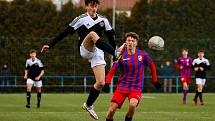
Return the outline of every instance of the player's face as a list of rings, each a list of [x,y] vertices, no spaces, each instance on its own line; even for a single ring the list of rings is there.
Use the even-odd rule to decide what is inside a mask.
[[[36,57],[36,53],[31,53],[30,56],[34,61]]]
[[[184,50],[183,49],[182,54],[183,56],[187,56],[188,55],[188,51]]]
[[[96,3],[89,3],[86,7],[87,12],[88,12],[91,17],[96,17],[96,13],[98,8],[98,4]]]
[[[129,37],[126,38],[126,45],[127,49],[131,50],[136,49],[137,44],[137,40],[134,38],[129,36]]]
[[[198,52],[198,56],[199,58],[203,58],[204,56],[204,52]]]

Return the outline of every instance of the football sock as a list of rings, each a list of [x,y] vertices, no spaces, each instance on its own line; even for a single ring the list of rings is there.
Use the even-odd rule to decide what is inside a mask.
[[[37,100],[39,104],[41,100],[41,92],[40,92],[38,93],[37,94]]]
[[[113,119],[106,119],[106,121],[113,121]]]
[[[199,92],[199,96],[201,103],[203,101],[202,96],[202,92]]]
[[[125,119],[125,121],[132,121],[132,117],[130,118],[126,116]]]
[[[195,96],[194,100],[197,100],[198,96],[199,96],[199,92],[197,90]]]
[[[97,45],[95,46],[102,50],[114,56],[115,58],[115,49],[111,46],[103,41],[100,37],[96,42],[95,44]]]
[[[26,99],[27,97],[27,104],[30,105],[31,92],[27,92]]]
[[[183,100],[186,100],[187,93],[190,91],[187,90],[183,90],[183,95],[184,93]]]
[[[92,87],[91,88],[86,104],[88,105],[86,106],[92,106],[95,101],[99,95],[100,93],[100,91],[95,89],[94,86]]]

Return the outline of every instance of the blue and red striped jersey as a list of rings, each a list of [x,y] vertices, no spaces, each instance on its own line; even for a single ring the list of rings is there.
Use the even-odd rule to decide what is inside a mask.
[[[131,55],[126,52],[128,51],[124,51],[121,58],[118,62],[114,63],[112,67],[108,73],[106,79],[106,83],[109,84],[117,69],[120,68],[121,68],[121,74],[119,78],[118,79],[118,87],[116,87],[122,91],[141,91],[142,93],[144,82],[144,67],[148,65],[150,68],[152,76],[152,81],[154,84],[157,80],[157,77],[155,65],[151,58],[149,56],[145,51],[143,51],[136,49],[135,53]]]
[[[176,68],[180,70],[180,76],[190,77],[191,76],[192,62],[192,58],[190,57],[185,58],[183,57],[179,57],[177,60],[176,65],[175,63]]]

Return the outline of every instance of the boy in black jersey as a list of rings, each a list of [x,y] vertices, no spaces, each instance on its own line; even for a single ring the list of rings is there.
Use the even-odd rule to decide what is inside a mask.
[[[77,30],[79,37],[79,41],[80,53],[83,58],[89,59],[91,63],[91,67],[93,71],[95,76],[96,82],[92,88],[91,87],[90,93],[87,100],[83,105],[83,109],[87,110],[93,118],[97,120],[99,118],[98,117],[93,108],[93,104],[99,95],[105,83],[105,67],[106,63],[104,59],[104,51],[112,55],[114,59],[115,60],[116,60],[115,53],[116,44],[115,43],[115,35],[114,31],[109,23],[108,19],[104,17],[97,13],[98,6],[99,4],[99,0],[85,0],[86,10],[87,12],[75,18],[68,26],[65,30],[56,37],[48,44],[43,46],[41,52],[45,51],[48,49],[52,48],[55,44],[61,40],[69,34],[74,34]],[[109,44],[105,43],[103,40],[103,33],[108,37],[109,43]]]
[[[27,101],[26,108],[30,108],[30,104],[31,92],[33,85],[36,87],[37,95],[37,108],[39,108],[40,107],[41,95],[42,79],[41,79],[44,74],[44,67],[42,63],[36,56],[36,50],[32,50],[34,49],[30,50],[30,58],[26,60],[25,71],[24,79],[27,80],[27,93],[26,98],[27,96]]]
[[[201,49],[198,53],[198,58],[196,59],[194,59],[193,63],[192,63],[194,71],[196,72],[195,75],[196,81],[197,91],[196,89],[196,94],[193,100],[196,106],[197,104],[197,99],[199,96],[200,101],[200,105],[204,105],[202,97],[202,93],[204,85],[205,85],[206,79],[206,71],[210,69],[210,64],[208,60],[209,59],[204,58],[204,51],[202,50]]]

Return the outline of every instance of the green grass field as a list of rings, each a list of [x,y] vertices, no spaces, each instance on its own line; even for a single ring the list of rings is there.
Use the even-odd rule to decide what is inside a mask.
[[[82,103],[86,100],[88,94],[43,94],[42,99],[41,108],[37,109],[36,106],[36,95],[34,94],[32,95],[31,104],[31,108],[28,112],[25,107],[25,94],[0,94],[0,121],[92,121],[91,117],[89,116],[87,112],[83,111],[81,108]],[[185,105],[180,103],[181,94],[143,94],[143,98],[135,113],[133,121],[215,121],[215,94],[204,94],[205,102],[205,106],[195,106],[192,101],[192,99],[194,94],[189,94],[189,102]],[[111,95],[102,93],[95,104],[95,109],[99,117],[99,121],[105,121],[105,117],[108,106],[110,101]],[[115,117],[115,121],[124,121],[124,117],[126,113],[128,105],[128,101],[126,101],[121,109],[116,112]]]

